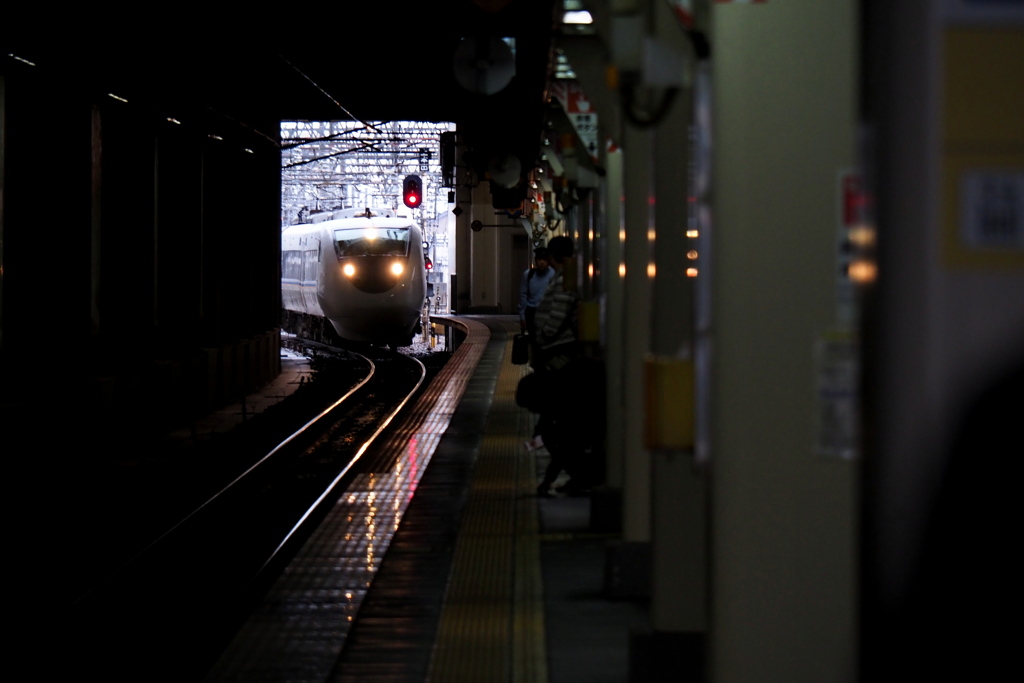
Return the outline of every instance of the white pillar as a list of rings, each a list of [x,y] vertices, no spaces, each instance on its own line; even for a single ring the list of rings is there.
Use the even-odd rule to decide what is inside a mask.
[[[652,281],[647,269],[653,265],[652,238],[654,229],[652,131],[626,124],[624,130],[624,253],[625,276],[624,281],[623,368],[624,374],[621,413],[624,423],[625,462],[623,496],[623,538],[626,543],[649,542],[651,538],[650,485],[650,456],[643,444],[644,414],[644,362],[650,347]]]
[[[497,306],[500,300],[500,270],[498,262],[501,228],[494,227],[495,222],[494,211],[492,207],[489,186],[486,182],[482,182],[473,189],[472,202],[472,220],[481,222],[485,227],[478,231],[470,231],[471,305],[475,307],[484,306]]]
[[[836,325],[838,174],[853,166],[856,106],[857,6],[853,0],[789,0],[781,3],[713,5],[714,121],[713,386],[711,404],[712,623],[710,680],[721,683],[854,681],[856,676],[856,519],[854,462],[819,455],[822,369],[816,362],[815,348]]]

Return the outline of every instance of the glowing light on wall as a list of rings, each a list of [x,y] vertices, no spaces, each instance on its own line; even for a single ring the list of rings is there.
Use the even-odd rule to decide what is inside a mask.
[[[877,266],[874,262],[866,260],[854,260],[849,265],[848,274],[852,281],[863,284],[870,283],[874,281],[877,277]]]
[[[647,274],[649,278],[654,278],[656,274],[656,266],[653,262],[648,264],[647,269]]]
[[[875,246],[875,232],[871,227],[865,226],[858,226],[847,230],[847,237],[850,243],[860,248],[869,248]]]
[[[697,277],[698,273],[698,269],[694,268],[687,268],[686,273],[687,277]]]
[[[620,277],[625,277],[626,273],[626,267],[624,263],[621,263],[618,270],[619,272]]]
[[[698,252],[695,250],[689,250],[687,253],[687,258],[691,260],[694,260],[698,258]]]

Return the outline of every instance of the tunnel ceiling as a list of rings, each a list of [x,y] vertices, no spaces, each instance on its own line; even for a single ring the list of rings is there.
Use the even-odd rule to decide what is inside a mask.
[[[544,95],[555,25],[555,0],[457,0],[441,2],[342,3],[328,12],[281,6],[252,29],[252,16],[237,24],[199,16],[170,18],[157,33],[98,26],[40,40],[27,37],[11,48],[80,87],[123,93],[126,97],[143,98],[165,111],[205,110],[276,138],[276,121],[293,119],[326,120],[344,119],[454,121],[480,160],[508,152],[517,153],[528,168],[535,161],[544,117]],[[512,37],[515,41],[515,76],[505,89],[490,95],[471,93],[458,84],[453,67],[457,47],[468,36]],[[94,16],[90,21],[108,26]]]

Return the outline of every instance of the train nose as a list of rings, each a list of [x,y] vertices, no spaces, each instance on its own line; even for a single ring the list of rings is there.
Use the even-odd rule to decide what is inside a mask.
[[[342,273],[352,284],[359,291],[370,294],[377,294],[385,292],[393,288],[400,280],[406,269],[404,259],[388,258],[390,259],[364,259],[345,261],[341,266]]]

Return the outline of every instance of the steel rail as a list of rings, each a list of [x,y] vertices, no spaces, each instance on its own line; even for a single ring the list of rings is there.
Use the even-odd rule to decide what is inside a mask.
[[[369,438],[364,442],[354,456],[293,526],[263,564],[256,574],[257,579],[276,558],[281,551],[319,506],[332,492],[379,436],[417,393],[425,380],[426,374],[426,368],[420,360],[410,357],[405,357],[419,365],[421,374],[415,385],[382,422]]]
[[[262,465],[351,397],[355,393],[373,379],[376,372],[376,365],[367,357],[361,354],[350,352],[368,363],[370,367],[369,372],[366,376],[336,401],[326,408],[281,442],[244,471],[198,506],[163,532],[135,554],[107,574],[107,578],[120,574],[148,553],[165,539],[222,496]],[[102,581],[87,590],[75,599],[73,604],[77,605],[88,598],[103,583]],[[422,369],[422,363],[416,361]]]

